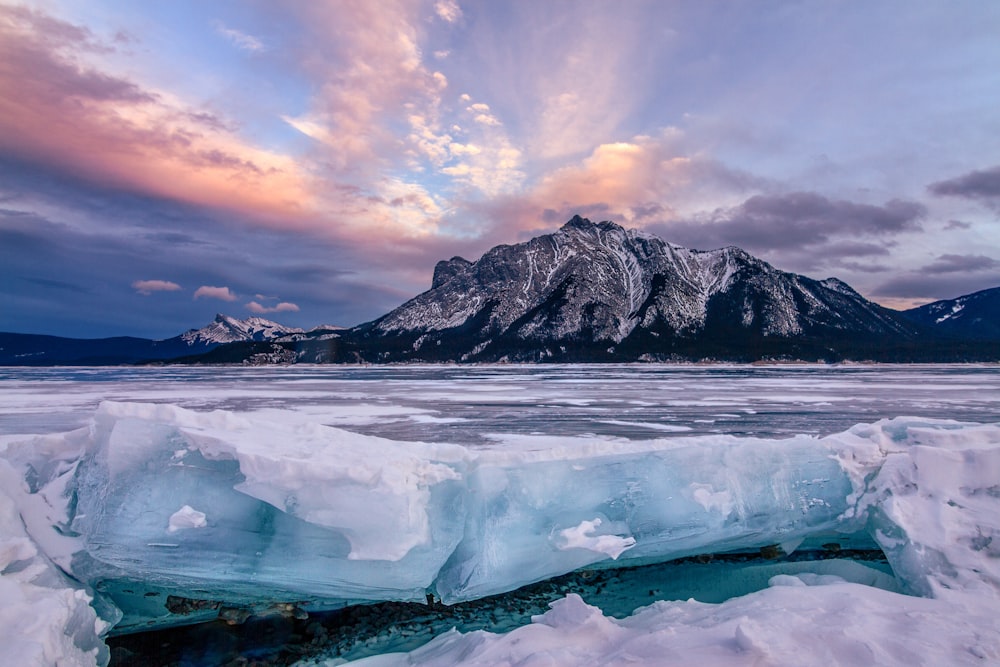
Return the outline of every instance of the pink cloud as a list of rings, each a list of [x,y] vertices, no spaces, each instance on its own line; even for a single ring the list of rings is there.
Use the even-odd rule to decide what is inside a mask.
[[[131,286],[140,294],[148,296],[154,292],[167,291],[178,291],[182,287],[175,282],[162,280],[138,280],[133,282]]]
[[[281,312],[299,312],[300,308],[296,304],[288,302],[280,302],[273,306],[265,306],[255,301],[252,301],[246,304],[247,309],[252,312],[257,314],[261,314]]]
[[[205,298],[212,298],[230,302],[236,301],[238,297],[226,286],[221,287],[209,286],[201,286],[194,292],[194,299]]]
[[[404,124],[412,110],[434,112],[446,79],[423,65],[421,48],[423,16],[420,4],[406,0],[388,0],[378,3],[304,3],[294,6],[300,17],[310,56],[302,64],[317,84],[319,92],[309,113],[285,121],[325,146],[324,157],[338,172],[356,174],[384,167],[385,161],[399,158],[399,138],[391,129],[396,123]]]
[[[309,180],[291,157],[256,147],[229,130],[228,124],[202,109],[189,106],[165,91],[154,91],[132,78],[107,71],[106,65],[97,66],[98,56],[114,51],[114,46],[98,41],[90,31],[29,8],[0,6],[0,85],[0,151],[48,164],[92,182],[196,204],[222,207],[285,219],[299,217],[312,198]]]
[[[390,237],[399,242],[436,233],[442,207],[421,184],[405,176],[413,155],[435,150],[443,155],[452,139],[443,131],[438,109],[447,77],[423,65],[420,45],[425,15],[418,3],[401,0],[376,3],[299,4],[290,17],[302,23],[301,71],[314,81],[317,92],[310,111],[286,122],[318,141],[307,154],[293,154],[260,147],[238,134],[240,124],[185,101],[170,91],[146,85],[138,74],[113,71],[115,43],[101,41],[87,29],[36,10],[0,5],[0,127],[0,151],[99,185],[238,213],[244,224],[313,233],[329,239],[363,244],[373,237]],[[399,128],[410,126],[410,118],[420,119],[412,134],[400,137]]]
[[[438,0],[435,4],[435,11],[440,18],[448,23],[456,23],[462,16],[462,11],[455,0]]]

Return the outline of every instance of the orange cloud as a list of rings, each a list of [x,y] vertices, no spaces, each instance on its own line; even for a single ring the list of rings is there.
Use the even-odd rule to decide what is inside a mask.
[[[308,157],[284,154],[257,147],[229,128],[226,121],[165,91],[150,88],[95,63],[111,49],[86,29],[31,9],[0,6],[0,151],[101,185],[239,213],[241,222],[284,229],[292,228],[359,243],[372,237],[417,238],[435,233],[442,206],[424,187],[400,175],[386,176],[387,167],[405,160],[398,135],[392,134],[392,113],[413,124],[410,150],[432,159],[444,158],[453,140],[439,129],[436,106],[447,81],[443,75],[423,68],[418,41],[416,4],[356,2],[329,7],[310,4],[296,8],[307,30],[309,60],[302,65],[320,84],[313,112],[287,121],[323,147]],[[339,59],[345,67],[328,66]]]
[[[286,218],[300,213],[312,200],[309,183],[292,158],[252,146],[226,128],[221,120],[162,91],[153,90],[123,76],[107,73],[88,63],[94,55],[110,50],[86,30],[25,7],[0,7],[0,150],[33,161],[55,166],[95,183],[196,204],[235,209],[257,215]]]
[[[591,154],[579,163],[555,170],[543,179],[529,198],[541,207],[559,210],[582,209],[589,207],[599,207],[608,212],[608,216],[629,223],[636,223],[651,206],[662,207],[670,198],[671,193],[688,183],[690,176],[691,158],[671,155],[664,143],[648,137],[637,137],[631,141],[603,144],[596,147]]]

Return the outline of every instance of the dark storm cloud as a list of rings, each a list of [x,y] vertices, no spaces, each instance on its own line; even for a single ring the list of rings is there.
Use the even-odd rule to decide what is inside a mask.
[[[955,178],[937,182],[928,186],[928,191],[934,195],[945,196],[953,196],[982,201],[992,205],[1000,205],[1000,165],[981,170],[975,170]]]
[[[881,206],[830,199],[813,192],[796,192],[782,195],[758,195],[733,208],[721,209],[693,220],[657,225],[657,231],[666,238],[691,247],[708,248],[735,245],[753,252],[796,250],[822,247],[826,256],[851,257],[885,254],[893,235],[921,230],[920,220],[926,215],[926,208],[919,203],[894,199]],[[877,238],[877,242],[860,242],[852,240],[859,236]]]

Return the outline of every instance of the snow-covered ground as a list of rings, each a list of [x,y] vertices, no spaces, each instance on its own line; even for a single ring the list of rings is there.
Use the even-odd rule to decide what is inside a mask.
[[[366,658],[369,664],[616,664],[879,665],[1000,664],[1000,369],[995,366],[855,367],[573,367],[166,369],[3,369],[0,373],[0,642],[22,664],[102,664],[109,654],[99,638],[112,631],[279,611],[298,616],[359,601],[423,600],[428,592],[449,604],[491,595],[574,571],[627,566],[740,550],[783,551],[882,549],[892,570],[884,571],[845,558],[766,565],[715,565],[671,571],[698,579],[688,588],[658,584],[625,605],[600,586],[565,590],[546,613],[479,626],[466,622],[419,647],[430,635],[374,643],[366,653],[404,650]],[[366,654],[342,650],[316,662],[333,664]],[[618,592],[644,587],[634,576]]]

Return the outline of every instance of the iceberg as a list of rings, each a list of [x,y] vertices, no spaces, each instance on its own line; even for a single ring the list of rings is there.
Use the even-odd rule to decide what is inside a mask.
[[[792,633],[824,620],[810,605],[836,610],[850,597],[872,608],[893,607],[920,619],[930,608],[955,611],[956,636],[966,637],[961,610],[987,609],[995,619],[1000,591],[1000,426],[903,417],[857,426],[829,437],[801,436],[775,440],[712,435],[637,441],[595,436],[507,436],[480,446],[395,441],[324,425],[314,416],[268,409],[267,413],[197,412],[173,405],[104,402],[85,429],[7,442],[1,461],[9,492],[1,498],[0,586],[14,586],[26,606],[36,594],[74,601],[48,617],[78,665],[107,659],[100,636],[221,618],[233,622],[267,610],[299,615],[365,602],[441,600],[445,605],[489,596],[583,568],[620,568],[720,552],[878,546],[885,553],[901,593],[863,586],[845,570],[788,571],[771,576],[770,587],[723,603],[659,602],[620,621],[569,595],[530,625],[505,635],[449,633],[404,659],[432,664],[492,647],[479,660],[518,653],[512,635],[566,628],[587,636],[593,655],[609,658],[638,635],[675,634],[696,626],[685,646],[718,636],[748,654],[776,655],[778,616],[748,611],[754,603],[797,615]],[[1000,630],[990,620],[967,650],[1000,659]],[[636,638],[634,656],[651,649]]]

